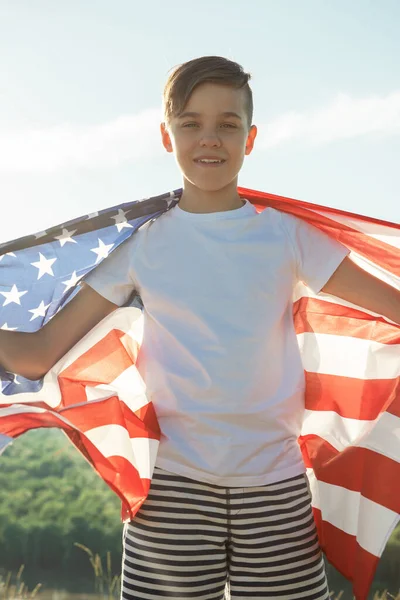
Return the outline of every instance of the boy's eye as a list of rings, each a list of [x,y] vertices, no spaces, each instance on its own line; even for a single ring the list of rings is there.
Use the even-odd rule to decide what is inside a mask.
[[[186,123],[182,125],[182,127],[189,128],[198,126],[198,123],[190,122],[191,123]],[[229,123],[224,123],[220,125],[222,126],[220,127],[227,128],[236,128],[236,125]]]

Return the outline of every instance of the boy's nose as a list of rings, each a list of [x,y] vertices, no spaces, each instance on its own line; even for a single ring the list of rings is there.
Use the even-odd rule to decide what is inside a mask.
[[[201,142],[200,142],[202,146],[209,147],[221,146],[221,141],[219,137],[216,133],[210,133],[202,136]]]

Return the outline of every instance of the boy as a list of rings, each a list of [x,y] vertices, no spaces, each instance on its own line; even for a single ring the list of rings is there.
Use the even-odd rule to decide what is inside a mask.
[[[400,322],[399,292],[362,271],[347,258],[348,250],[298,219],[268,208],[259,215],[248,201],[242,201],[237,192],[238,175],[244,159],[253,149],[258,129],[252,123],[252,94],[242,66],[221,57],[204,57],[184,63],[169,76],[164,92],[165,122],[161,124],[162,143],[167,151],[174,153],[183,177],[183,194],[178,205],[154,221],[147,224],[89,275],[79,294],[41,330],[32,334],[0,331],[0,363],[8,370],[37,380],[103,317],[128,301],[134,289],[139,292],[145,308],[144,337],[137,363],[156,411],[162,434],[151,491],[133,522],[125,526],[122,598],[138,600],[161,598],[221,600],[227,580],[232,598],[327,599],[329,594],[312,514],[304,467],[297,442],[304,404],[304,376],[292,320],[292,289],[299,279],[315,290],[332,294]]]

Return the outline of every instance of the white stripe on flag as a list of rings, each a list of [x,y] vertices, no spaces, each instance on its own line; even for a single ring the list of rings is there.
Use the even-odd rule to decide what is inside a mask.
[[[361,420],[344,417],[333,411],[321,411],[305,410],[301,436],[317,434],[328,442],[339,451],[356,442],[361,436],[369,433],[375,422],[367,420]]]
[[[151,479],[155,464],[160,441],[150,438],[133,438],[131,440],[135,461],[134,465],[138,471],[141,478],[146,478]]]
[[[25,405],[15,404],[11,406],[6,408],[0,408],[0,418],[14,415],[19,414],[41,414],[48,413],[52,415],[55,419],[60,421],[75,429],[76,429],[69,420],[64,417],[58,412],[47,409]]]
[[[349,337],[305,332],[297,336],[302,355],[304,368],[306,371],[362,379],[393,379],[400,376],[400,345],[387,345],[372,341]]]
[[[312,469],[307,469],[307,474],[309,478],[312,494],[312,505],[322,511],[322,518],[344,532],[357,537],[358,544],[375,556],[380,556],[390,535],[400,518],[397,513],[364,497],[358,492],[352,491],[345,488],[322,482],[316,480],[315,475]]]
[[[6,408],[0,409],[0,417],[6,417],[14,414],[33,413],[46,413],[48,409],[45,409],[38,407],[27,406],[15,404]]]
[[[383,454],[395,461],[400,463],[400,418],[397,416],[387,412],[383,412],[377,420],[374,426],[368,435],[368,437],[360,441],[356,446],[367,448]]]
[[[16,396],[12,396],[11,399],[17,398],[19,404],[26,404],[40,401],[47,404],[50,409],[59,407],[61,400],[61,395],[58,383],[58,374],[75,362],[81,356],[104,338],[108,333],[114,329],[118,329],[124,331],[134,342],[141,343],[143,332],[143,317],[141,309],[128,307],[113,312],[104,319],[83,338],[65,355],[59,360],[45,376],[43,380],[42,386],[38,392],[28,392],[20,393]],[[87,399],[103,399],[115,394],[101,392],[97,395],[95,391],[91,397]],[[3,394],[0,390],[0,406],[3,404],[10,404],[10,396]],[[144,399],[141,406],[147,403]],[[128,388],[126,382],[124,387]],[[141,402],[138,398],[137,403]]]
[[[361,218],[352,217],[348,215],[333,214],[329,212],[320,210],[313,210],[314,213],[321,214],[338,223],[342,223],[359,231],[374,239],[379,240],[393,247],[400,248],[400,241],[398,229],[393,227],[388,226],[381,223],[376,223],[368,221],[365,221]]]
[[[311,289],[299,282],[295,287],[293,295],[293,303],[303,298],[307,299],[308,298],[316,299],[319,301],[323,301],[332,305],[337,305],[342,306],[368,314],[372,316],[383,317],[380,315],[350,302],[344,300],[338,297],[321,292],[318,294],[313,293]],[[389,284],[393,284],[393,279],[381,277],[381,279],[386,281]],[[327,312],[329,315],[329,307],[327,307]],[[396,287],[400,288],[400,283]],[[386,320],[391,321],[384,317]]]
[[[384,411],[376,420],[361,420],[343,417],[332,411],[319,411],[305,410],[301,435],[317,435],[328,442],[339,451],[351,445],[351,446],[369,449],[388,457],[395,461],[400,463],[400,418]]]
[[[3,404],[8,404],[16,398],[18,403],[21,404],[37,402],[39,398],[41,402],[45,402],[51,408],[55,408],[59,406],[61,399],[61,395],[59,387],[57,384],[57,375],[51,370],[44,378],[41,389],[37,392],[29,392],[19,393],[12,396],[4,394],[0,391],[0,406]]]
[[[123,427],[116,424],[111,424],[94,428],[85,432],[85,434],[88,438],[105,457],[119,456],[130,462],[138,470],[140,478],[151,478],[153,470],[159,442],[156,440],[148,438],[130,438],[127,430]]]
[[[122,401],[134,412],[149,403],[146,393],[146,387],[135,365],[132,365],[126,369],[114,380],[107,385],[103,384],[93,387],[86,386],[86,395],[88,400],[101,400],[116,395]]]
[[[56,364],[53,368],[57,373],[59,373],[70,366],[81,356],[102,340],[108,333],[114,329],[118,329],[124,332],[136,342],[141,343],[143,334],[143,315],[140,309],[132,307],[125,307],[116,310],[107,316],[91,330],[65,355]]]

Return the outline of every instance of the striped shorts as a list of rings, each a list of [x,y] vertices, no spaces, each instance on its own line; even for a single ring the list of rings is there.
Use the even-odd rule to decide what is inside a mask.
[[[305,474],[275,484],[248,488],[226,488],[194,481],[156,468],[148,497],[132,522],[125,525],[122,579],[122,599],[127,600],[150,600],[162,598],[212,600],[262,598],[285,600],[320,600],[329,598],[326,576],[311,509],[309,489]]]

